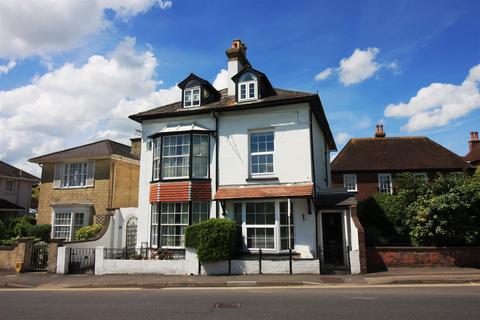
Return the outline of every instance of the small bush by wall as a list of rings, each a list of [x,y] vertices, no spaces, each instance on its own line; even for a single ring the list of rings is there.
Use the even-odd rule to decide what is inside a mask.
[[[32,237],[40,239],[45,242],[48,242],[50,239],[51,229],[51,225],[49,224],[40,224],[36,225],[33,225],[29,228],[28,235]]]
[[[102,229],[102,225],[98,224],[94,224],[92,225],[83,227],[76,231],[75,236],[75,240],[89,240],[94,238]]]
[[[237,245],[237,239],[236,224],[234,221],[225,219],[210,219],[187,227],[185,236],[186,238],[186,246],[197,250],[198,259],[202,262],[212,262],[216,261],[229,260],[234,256]]]

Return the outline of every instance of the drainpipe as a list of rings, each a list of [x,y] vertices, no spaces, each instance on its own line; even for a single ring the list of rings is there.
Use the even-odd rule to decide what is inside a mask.
[[[215,119],[215,194],[218,190],[219,186],[219,146],[220,148],[219,142],[218,117],[216,112],[212,112],[212,115]],[[219,218],[220,216],[220,211],[219,202],[215,200],[216,208],[216,217]]]

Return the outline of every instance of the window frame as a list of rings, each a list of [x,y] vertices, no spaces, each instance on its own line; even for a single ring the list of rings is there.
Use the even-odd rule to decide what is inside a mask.
[[[194,131],[172,132],[160,134],[151,137],[153,141],[152,143],[154,147],[152,149],[152,176],[151,182],[157,182],[183,180],[210,180],[211,152],[211,131],[192,130]],[[163,138],[169,136],[175,136],[177,135],[189,135],[190,137],[189,158],[188,163],[189,167],[187,176],[177,177],[163,177]],[[207,152],[207,175],[203,177],[193,177],[193,139],[194,135],[203,135],[207,136],[208,151]],[[159,154],[159,158],[155,158],[155,146],[158,142]],[[155,161],[159,161],[159,166],[157,172],[154,164]]]
[[[52,210],[51,226],[52,224],[51,235],[51,239],[65,239],[66,242],[74,241],[76,231],[82,227],[89,225],[90,216],[90,212],[89,208],[79,207],[71,207],[69,208],[59,207]],[[68,231],[69,235],[65,238],[55,236],[56,227],[68,227]],[[57,218],[57,214],[69,214],[69,222],[62,224],[56,224],[55,219]],[[83,215],[81,224],[77,224],[77,215]]]
[[[16,187],[17,183],[16,183],[17,181],[12,179],[9,179],[5,180],[5,190],[4,188],[5,193],[15,193],[17,188]],[[11,183],[11,189],[8,189],[8,184]]]
[[[392,174],[390,173],[379,173],[378,176],[378,192],[384,194],[393,194],[393,185]],[[386,189],[382,187],[382,177],[389,177],[389,185],[388,189]],[[382,191],[382,190],[386,190],[387,191]]]
[[[186,202],[158,202],[159,208],[159,230],[158,234],[159,240],[158,246],[163,249],[185,249],[185,230],[187,226],[191,225],[191,200]],[[180,223],[162,223],[162,217],[163,213],[162,206],[163,204],[168,205],[172,203],[174,207],[173,216],[177,215],[176,210],[176,205],[180,205],[182,208],[184,204],[188,207],[186,211],[181,211],[178,215],[182,215],[186,214],[188,222],[184,223],[181,220]],[[183,234],[179,234],[181,239],[183,236],[183,245],[178,246],[174,245],[163,245],[163,238],[164,236],[162,232],[162,227],[175,227],[173,228],[179,227],[183,228]],[[164,215],[171,214],[173,212],[168,212]],[[176,237],[178,236],[176,233],[172,236]],[[167,234],[168,237],[173,235]]]
[[[237,91],[238,98],[238,102],[242,102],[258,100],[258,80],[250,80],[246,81],[238,82],[238,93]],[[250,96],[250,85],[253,84],[253,89],[254,93],[253,96]],[[242,98],[242,86],[245,86],[245,98]]]
[[[343,174],[343,184],[344,188],[346,188],[348,192],[356,192],[358,191],[358,187],[357,176],[356,174],[349,173],[351,174]],[[354,189],[350,189],[347,183],[347,178],[352,178],[353,176],[354,185]]]
[[[262,252],[277,253],[285,253],[290,250],[287,248],[282,248],[282,228],[287,227],[288,230],[288,220],[286,225],[281,224],[281,203],[285,203],[289,211],[288,200],[286,199],[262,199],[260,200],[254,200],[232,201],[230,204],[232,212],[228,214],[229,219],[236,221],[241,228],[242,230],[242,237],[243,241],[242,245],[245,252],[255,253],[259,252],[260,248],[252,248],[248,246],[249,239],[248,238],[248,229],[273,229],[273,238],[274,248],[261,248]],[[274,224],[247,224],[247,203],[267,203],[269,202],[274,203],[274,210],[275,220]],[[291,223],[290,227],[294,230],[291,234],[292,250],[294,249],[295,243],[295,230],[293,206],[293,201],[290,207],[290,215]],[[241,217],[240,223],[235,219],[235,215]],[[240,206],[242,212],[234,212]]]
[[[162,210],[161,208],[162,204],[187,204],[188,221],[187,225],[183,223],[177,224],[172,224],[170,223],[165,225],[168,226],[184,226],[184,232],[186,227],[198,222],[193,222],[193,207],[195,203],[206,203],[207,209],[207,220],[211,218],[210,213],[211,213],[212,203],[211,201],[185,201],[181,202],[159,202],[151,203],[150,236],[150,247],[154,248],[165,249],[185,249],[185,246],[173,246],[163,245],[162,234],[162,225],[165,226],[162,222]],[[154,222],[154,215],[158,216],[156,225]],[[155,235],[154,236],[154,230],[156,234],[156,243],[154,243]],[[185,233],[183,233],[183,237],[185,242]]]
[[[194,86],[196,87],[186,88],[184,89],[183,94],[183,107],[186,108],[198,107],[202,105],[202,87],[200,86]],[[198,90],[198,104],[194,104],[195,101],[197,101],[197,100],[193,100],[194,95],[194,91],[196,91]],[[186,105],[186,98],[188,92],[190,94],[191,100],[190,99],[191,104],[190,105]]]
[[[88,161],[77,161],[73,162],[64,162],[61,169],[62,169],[61,176],[61,184],[60,189],[68,189],[83,188],[87,188],[88,170]],[[70,168],[74,165],[81,165],[82,167],[82,171],[80,175],[82,176],[82,180],[81,178],[82,183],[79,185],[70,185],[70,181],[75,174],[72,175],[70,172]],[[83,171],[84,168],[84,173]]]
[[[250,130],[248,133],[248,141],[249,163],[249,177],[264,177],[275,176],[275,131],[272,127],[272,129],[260,129]],[[256,134],[265,133],[270,133],[270,131],[273,135],[273,151],[253,152],[251,147],[252,135]],[[272,155],[272,172],[254,173],[253,170],[253,156],[261,156],[263,155],[267,156]]]
[[[421,179],[421,181],[427,183],[429,182],[429,178],[427,173],[425,172],[415,172],[413,173],[414,181],[418,181],[416,180]]]

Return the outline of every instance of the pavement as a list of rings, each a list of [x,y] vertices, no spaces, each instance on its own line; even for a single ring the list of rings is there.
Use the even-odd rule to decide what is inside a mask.
[[[287,286],[361,286],[359,287],[384,285],[445,284],[480,283],[480,269],[473,268],[391,268],[387,271],[360,275],[239,275],[213,276],[172,276],[145,274],[123,275],[60,275],[41,272],[20,273],[0,272],[0,288],[72,289],[85,288],[153,288],[186,287],[264,287]]]

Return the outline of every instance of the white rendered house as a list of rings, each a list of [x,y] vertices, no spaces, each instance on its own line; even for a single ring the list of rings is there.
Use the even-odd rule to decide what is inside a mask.
[[[320,259],[327,268],[348,270],[355,274],[364,270],[363,231],[356,217],[356,202],[346,192],[331,189],[330,166],[330,152],[337,149],[318,95],[274,88],[265,74],[253,68],[246,57],[246,46],[239,40],[235,40],[226,52],[228,59],[228,72],[231,79],[227,89],[218,91],[207,81],[192,73],[178,85],[182,90],[182,101],[129,116],[142,125],[137,245],[175,250],[184,250],[184,234],[186,226],[208,218],[221,217],[235,220],[242,228],[243,250],[246,255],[259,253],[281,257],[291,250],[296,259]]]

